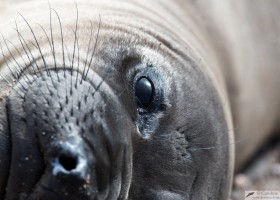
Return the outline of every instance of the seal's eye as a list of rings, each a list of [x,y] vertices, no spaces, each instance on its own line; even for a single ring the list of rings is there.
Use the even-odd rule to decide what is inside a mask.
[[[154,87],[152,81],[145,77],[140,77],[137,81],[135,87],[135,94],[138,105],[141,108],[146,108],[152,103],[154,92]]]

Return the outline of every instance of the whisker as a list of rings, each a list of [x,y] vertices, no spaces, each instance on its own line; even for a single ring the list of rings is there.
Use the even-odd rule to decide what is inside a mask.
[[[36,74],[36,71],[33,66],[33,62],[35,64],[43,80],[46,81],[45,77],[38,65],[35,58],[34,57],[30,48],[27,44],[25,40],[20,33],[18,29],[17,22],[15,22],[16,24],[16,28],[15,30],[17,31],[19,39],[21,43],[22,47],[23,47],[26,54],[27,56],[28,54],[26,50],[25,51],[24,45],[25,43],[25,45],[27,48],[32,58],[32,60],[31,60],[28,55],[28,59],[29,59],[32,66],[35,74]],[[32,41],[28,41],[34,46],[38,49],[38,48]],[[50,88],[49,89],[48,84],[46,84],[46,86],[49,92],[51,93]],[[23,39],[23,42],[22,41]],[[52,81],[52,78],[51,79]],[[23,43],[24,42],[24,44]]]
[[[63,33],[62,24],[59,16],[56,10],[52,9],[55,13],[59,22],[60,29],[61,39],[62,53],[63,53],[62,57],[63,55],[63,59],[64,73],[64,77],[66,76],[65,72],[66,70],[65,59],[64,44]]]
[[[9,64],[8,63],[6,56],[4,54],[3,48],[1,43],[0,41],[0,45],[1,53],[4,59],[4,61],[12,75],[15,80],[17,80],[19,76],[17,73],[15,76]],[[0,72],[1,77],[13,88],[12,86],[14,85],[12,84],[3,77],[1,73]],[[25,93],[26,90],[27,92],[27,89],[23,86],[21,82],[19,82],[22,87],[23,90],[25,90],[21,92]]]
[[[4,61],[8,68],[15,80],[16,79],[17,79],[18,76],[17,71],[15,75],[14,73],[10,67],[8,63],[5,54],[4,56],[3,46],[2,48],[2,44],[0,41],[0,45],[1,53],[4,59]]]
[[[75,87],[77,88],[78,77],[80,66],[80,55],[79,42],[77,37],[77,45],[78,57],[78,61],[77,65],[78,63],[77,70],[76,80]]]
[[[53,31],[52,22],[52,10],[49,2],[49,9],[50,21],[50,25],[51,39],[52,49],[54,62],[56,73],[57,71],[56,55],[54,45]],[[59,79],[58,74],[57,77],[59,82],[60,82]]]
[[[19,78],[19,77],[21,73],[21,72],[22,72],[24,73],[22,73],[26,78],[26,79],[29,81],[25,83],[29,84],[27,83],[31,84],[31,82],[27,75],[26,75],[23,71],[24,69],[24,67],[19,64],[12,53],[8,45],[7,44],[7,43],[3,35],[1,34],[6,47],[9,52],[10,55],[15,62],[17,64],[13,66],[15,66],[15,68],[16,70],[18,66],[19,69],[19,73],[17,78]],[[2,45],[0,44],[1,45],[1,49],[2,49]],[[2,51],[3,53],[3,50]]]
[[[33,65],[34,61],[35,61],[36,66],[37,65],[35,60],[33,56],[33,60],[30,58],[29,54],[23,44],[22,39],[21,41],[21,36],[17,28],[17,23],[15,20],[16,28],[14,28],[17,32],[18,33],[18,37],[20,41],[22,47],[25,53],[25,54],[27,57],[30,63],[32,68],[33,68],[34,73],[38,78],[38,76],[35,69]],[[20,55],[22,54],[18,51],[18,52]],[[34,56],[32,54],[30,55]],[[28,47],[27,44],[26,46]],[[26,65],[27,67],[27,64]]]
[[[77,36],[78,23],[79,15],[77,3],[75,1],[76,9],[76,21],[75,25],[74,38],[73,52],[72,56],[71,69],[71,75],[70,79],[71,77],[70,85],[71,83],[70,92],[70,96],[72,96],[73,90],[72,85],[73,87],[73,75],[72,77],[73,73],[74,63],[76,50]],[[72,107],[73,105],[73,97],[72,99]]]
[[[109,73],[108,74],[109,69],[107,69],[107,73],[106,71],[104,78],[102,78],[102,79],[99,83],[95,89],[96,90],[92,93],[91,97],[92,95],[92,98],[94,98],[96,93],[97,93],[100,88],[105,81],[107,77],[107,76]],[[88,91],[88,92],[86,96],[88,96],[90,92],[90,85]],[[93,111],[94,113],[94,110]]]
[[[90,21],[91,25],[91,31],[90,38],[88,44],[87,50],[86,59],[84,66],[84,68],[82,74],[81,80],[80,83],[82,82],[86,68],[88,60],[90,45],[91,47],[91,43],[93,35],[93,25],[92,21]]]
[[[248,138],[250,137],[244,137],[242,138],[234,141],[234,142],[227,144],[218,144],[215,146],[204,147],[195,149],[189,149],[187,150],[192,151],[207,150],[216,149],[226,147],[233,145],[235,145],[239,143],[244,142]]]
[[[88,72],[92,63],[93,58],[95,53],[98,40],[99,36],[100,29],[101,25],[101,17],[99,14],[99,21],[97,33],[95,42],[92,55],[91,56],[91,57],[88,67],[87,71],[85,75],[84,80],[86,79]]]
[[[53,55],[53,57],[55,64],[55,68],[58,81],[59,83],[60,81],[58,74],[56,64],[56,63],[55,59],[56,61],[54,49],[52,46],[53,45],[50,40],[50,39],[47,34],[47,33],[43,27],[39,24],[38,24],[43,31],[46,36],[47,39],[51,50]],[[51,80],[54,88],[56,88],[55,84],[54,83],[51,74],[50,77],[51,75]],[[36,47],[34,44],[35,48],[36,48]],[[58,92],[57,93],[58,95]]]
[[[30,67],[29,69],[28,64],[23,57],[19,50],[11,41],[7,40],[13,47],[17,52],[17,53],[20,57],[24,63],[26,70],[27,70],[31,73],[33,72],[30,71]],[[35,74],[37,77],[39,76],[35,73]],[[25,70],[24,67],[23,70]],[[33,68],[33,65],[32,66]]]
[[[0,46],[3,58],[4,58],[4,61],[8,68],[10,72],[11,72],[14,79],[17,80],[19,76],[18,73],[15,77],[14,75],[9,64],[8,63],[7,59],[3,52],[2,44],[0,42]],[[21,82],[19,82],[22,87],[22,89],[25,91],[22,91],[23,93],[28,90],[23,86]],[[1,77],[5,80],[3,76]],[[7,83],[9,83],[8,81]]]
[[[8,51],[10,55],[18,66],[19,67],[19,71],[22,70],[21,66],[16,60],[11,52],[11,51],[8,45],[7,44],[6,40],[3,35],[1,32],[1,34],[2,38],[6,47],[6,48]],[[0,43],[2,52],[3,54],[2,44],[1,45]]]
[[[56,88],[56,85],[54,83],[53,77],[52,77],[50,73],[49,72],[48,77],[52,78],[51,79],[51,81],[54,88]],[[37,49],[38,49],[37,45],[35,45],[32,41],[28,41]],[[48,72],[47,71],[47,73],[48,73]]]
[[[31,50],[23,37],[20,33],[18,29],[18,26],[16,20],[15,22],[16,26],[15,30],[17,31],[18,35],[18,37],[25,52],[31,64],[35,74],[36,74],[36,71],[33,65],[33,63],[36,65],[37,69],[42,77],[44,78],[44,77],[37,63],[35,57],[34,59],[34,55],[33,55]],[[27,47],[28,51],[32,58],[31,60],[30,57],[29,57],[27,52],[24,46],[25,45]],[[23,43],[24,41],[24,45]]]
[[[50,75],[49,70],[47,66],[46,62],[41,49],[39,43],[35,34],[33,30],[28,22],[24,17],[24,16],[20,14],[23,19],[26,23],[30,30],[33,36],[33,38],[34,38],[37,45],[38,50],[39,50],[41,57],[44,63],[44,66],[46,70],[48,75]]]
[[[66,44],[64,44],[65,49],[67,53],[68,62],[71,63],[71,55],[68,48]],[[65,69],[66,71],[66,68]]]
[[[37,24],[42,30],[44,33],[47,39],[51,50],[54,58],[54,62],[56,62],[55,59],[53,49],[49,36],[48,36],[46,31],[42,25],[38,24]],[[33,45],[33,46],[37,48],[35,44],[31,41],[30,41]],[[56,68],[56,63],[55,65],[55,70]]]
[[[75,1],[76,9],[76,21],[74,34],[75,36],[74,43],[74,47],[72,60],[71,69],[72,70],[71,73],[73,73],[74,61],[76,51],[77,35],[78,24],[79,16],[78,7],[76,2]]]
[[[98,91],[104,82],[105,80],[105,78],[102,78],[102,79],[96,88],[93,94],[92,93],[92,97],[93,99],[96,93],[97,91],[98,93]]]

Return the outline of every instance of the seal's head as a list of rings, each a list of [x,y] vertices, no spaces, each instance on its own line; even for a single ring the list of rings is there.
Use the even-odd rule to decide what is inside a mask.
[[[50,36],[46,37],[45,32],[32,27],[29,33],[29,24],[17,32],[18,43],[14,44],[15,50],[18,54],[8,50],[12,48],[9,44],[4,52],[1,76],[1,88],[2,96],[7,95],[1,102],[1,133],[0,160],[6,160],[5,165],[0,163],[0,167],[6,175],[0,178],[0,196],[10,199],[137,199],[206,199],[210,196],[214,199],[226,199],[229,186],[228,171],[229,152],[227,130],[228,129],[219,95],[199,58],[176,33],[162,22],[159,16],[151,13],[148,9],[124,3],[122,14],[112,17],[108,9],[119,10],[119,5],[107,8],[105,4],[96,4],[101,17],[92,17],[93,21],[89,22],[85,16],[80,16],[79,23],[74,24],[74,29],[61,25],[52,23]],[[60,13],[60,18],[69,20],[70,24],[77,21],[68,14],[70,9],[64,6]],[[142,16],[142,12],[149,14],[149,20]],[[93,35],[94,29],[97,33],[95,41]],[[135,11],[132,15],[128,10]],[[154,23],[149,24],[152,18]]]

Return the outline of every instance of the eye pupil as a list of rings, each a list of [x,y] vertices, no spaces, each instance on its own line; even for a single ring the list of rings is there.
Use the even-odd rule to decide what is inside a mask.
[[[154,90],[152,82],[147,78],[145,77],[141,77],[136,83],[135,90],[135,94],[137,101],[139,107],[146,107],[150,105],[152,101]]]

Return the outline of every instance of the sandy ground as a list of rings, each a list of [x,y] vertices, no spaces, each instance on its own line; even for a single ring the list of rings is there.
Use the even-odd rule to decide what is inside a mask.
[[[275,144],[267,145],[262,152],[257,155],[256,159],[242,172],[235,175],[234,180],[232,195],[232,200],[245,200],[245,190],[276,190],[280,191],[280,140],[276,140],[278,141],[273,143]]]

